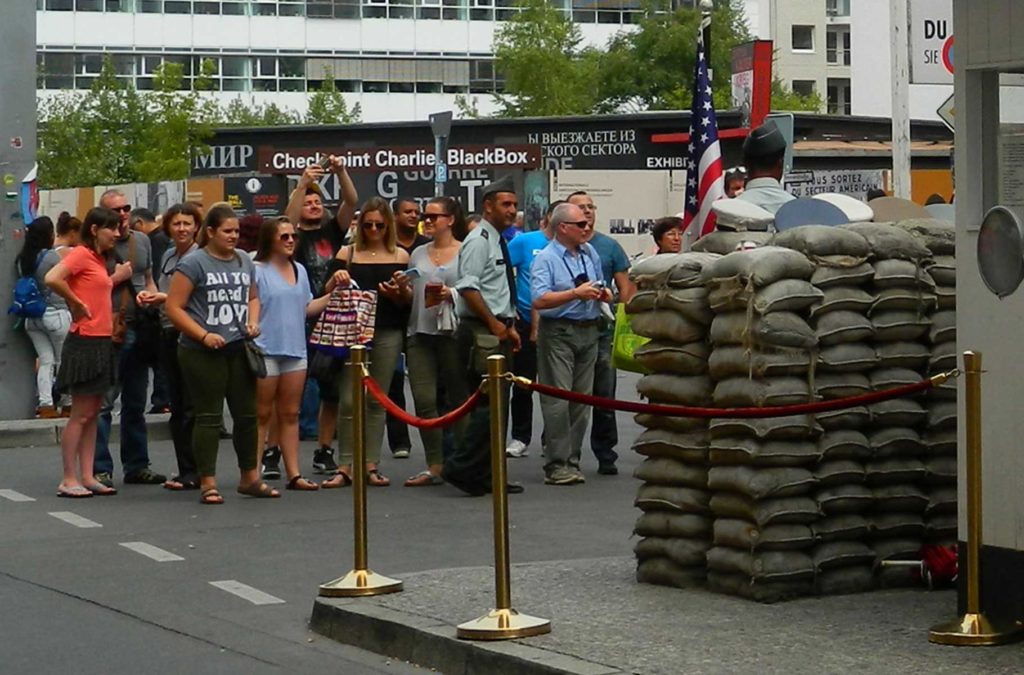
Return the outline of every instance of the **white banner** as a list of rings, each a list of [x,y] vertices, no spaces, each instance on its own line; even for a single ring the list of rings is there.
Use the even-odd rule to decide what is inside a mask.
[[[954,65],[954,41],[952,0],[911,0],[909,6],[909,18],[910,80],[912,84],[952,84]]]
[[[884,169],[840,170],[816,170],[794,171],[784,177],[784,188],[797,197],[811,197],[818,194],[829,193],[845,194],[861,200],[865,199],[868,191],[874,188],[882,188],[884,184]]]

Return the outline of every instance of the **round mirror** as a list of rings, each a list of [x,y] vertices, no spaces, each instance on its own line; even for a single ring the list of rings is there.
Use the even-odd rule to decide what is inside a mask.
[[[1016,290],[1024,279],[1024,226],[1013,212],[1002,206],[995,206],[987,212],[981,224],[977,244],[977,259],[981,276],[988,289],[1002,299]]]

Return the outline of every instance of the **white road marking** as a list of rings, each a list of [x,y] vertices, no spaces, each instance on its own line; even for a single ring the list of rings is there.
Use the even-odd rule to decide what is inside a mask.
[[[182,561],[186,559],[178,555],[147,543],[138,541],[134,542],[122,542],[119,545],[149,558],[155,561],[160,562]]]
[[[101,524],[78,515],[69,511],[61,511],[59,512],[49,512],[49,515],[79,528],[98,528],[103,526]]]
[[[208,583],[213,586],[246,600],[256,605],[282,604],[286,601],[235,580],[224,580],[222,581],[212,581]]]
[[[32,502],[37,500],[12,489],[0,489],[0,497],[7,499],[13,502]]]

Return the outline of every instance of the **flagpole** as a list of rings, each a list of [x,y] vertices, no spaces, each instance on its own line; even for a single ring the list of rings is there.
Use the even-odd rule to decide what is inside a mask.
[[[708,65],[708,76],[709,82],[713,81],[713,71],[711,57],[711,17],[714,7],[713,0],[701,0],[699,7],[701,12],[702,18],[701,26],[703,43]]]

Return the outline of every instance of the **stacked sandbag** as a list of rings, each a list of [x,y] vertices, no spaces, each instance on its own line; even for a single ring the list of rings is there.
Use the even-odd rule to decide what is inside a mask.
[[[817,264],[810,281],[822,294],[822,299],[810,308],[810,323],[817,339],[818,351],[813,381],[814,396],[820,400],[832,400],[865,394],[871,390],[869,375],[877,366],[877,357],[872,342],[874,328],[869,315],[875,297],[871,291],[874,269],[869,260],[872,254],[870,242],[859,233],[842,228],[808,225],[787,230],[776,235],[771,243],[802,252]],[[857,592],[872,588],[875,553],[868,545],[869,513],[874,502],[874,493],[867,483],[867,463],[871,460],[872,451],[868,435],[871,431],[871,415],[867,407],[860,406],[814,415],[815,421],[823,430],[816,444],[817,460],[812,468],[816,481],[813,497],[821,516],[810,525],[815,542],[811,554],[815,570],[816,592],[822,594]]]
[[[926,466],[925,489],[929,499],[926,515],[926,540],[930,543],[949,546],[955,544],[957,536],[957,419],[956,415],[957,381],[952,379],[929,392],[926,400],[929,416],[927,428],[922,437],[924,448],[923,460]],[[957,365],[955,292],[956,287],[955,226],[944,221],[928,219],[917,219],[898,222],[898,226],[914,235],[929,249],[931,256],[927,269],[935,287],[936,305],[932,314],[928,341],[931,352],[927,372],[929,376],[953,370]]]
[[[818,519],[813,469],[818,457],[816,438],[821,429],[806,416],[760,419],[713,419],[708,427],[710,440],[708,482],[711,492],[710,507],[714,518],[713,547],[707,554],[709,588],[765,602],[812,594],[814,586],[812,523]],[[716,407],[760,407],[804,403],[811,399],[810,374],[817,343],[808,321],[809,308],[824,296],[809,281],[816,267],[804,254],[784,248],[767,246],[730,253],[704,268],[703,276],[714,316],[710,332],[709,374],[714,384],[712,399]]]
[[[708,510],[707,466],[707,425],[706,420],[639,414],[635,420],[646,429],[636,440],[632,449],[646,457],[633,474],[642,481],[634,504],[643,512],[633,531],[641,538],[634,547],[638,562],[637,577],[639,582],[684,587],[705,579],[705,557],[711,541],[712,522]],[[635,333],[652,339],[633,353],[636,360],[651,372],[638,380],[638,394],[652,403],[700,406],[709,405],[712,388],[707,373],[709,352],[706,339],[712,316],[708,303],[708,290],[701,285],[701,270],[719,257],[713,253],[661,254],[637,263],[629,273],[639,289],[626,307]]]
[[[867,374],[866,390],[885,390],[918,382],[926,376],[930,354],[929,330],[936,303],[935,285],[926,268],[932,254],[919,238],[904,228],[884,223],[859,223],[843,227],[863,235],[869,241],[874,272],[869,287],[873,300],[868,314],[877,361],[875,368]],[[869,406],[870,424],[867,433],[872,455],[865,463],[865,481],[874,498],[870,513],[868,537],[877,563],[897,559],[917,559],[925,537],[925,512],[928,506],[927,477],[922,436],[927,427],[929,411],[922,395],[884,401]],[[884,585],[908,581],[912,578],[901,568],[882,568],[880,576]]]

